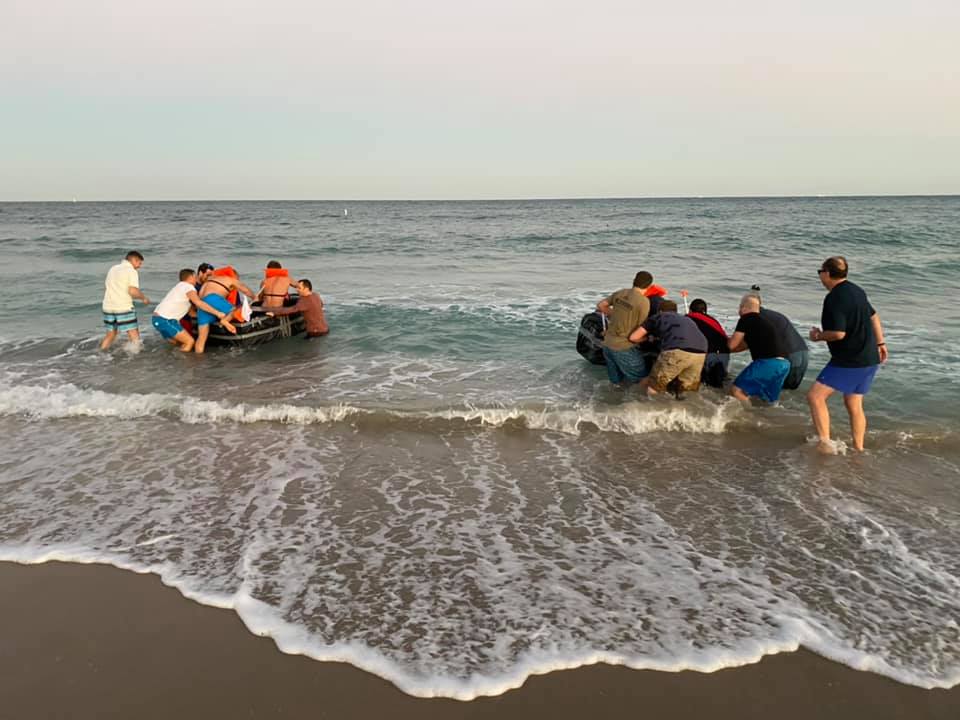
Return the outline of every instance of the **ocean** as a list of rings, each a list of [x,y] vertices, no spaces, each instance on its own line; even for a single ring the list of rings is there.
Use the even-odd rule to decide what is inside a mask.
[[[156,575],[194,601],[236,612],[253,633],[272,637],[282,651],[350,663],[388,679],[409,694],[464,699],[503,693],[533,674],[599,662],[663,670],[713,671],[803,647],[847,665],[927,688],[960,684],[960,320],[949,304],[960,294],[960,197],[563,200],[512,202],[0,203],[0,561],[102,563]],[[785,313],[803,333],[818,322],[824,292],[816,272],[824,258],[841,253],[883,319],[890,355],[867,399],[867,453],[817,454],[803,392],[827,360],[826,347],[816,344],[804,385],[772,407],[746,407],[710,388],[678,400],[616,388],[574,351],[580,317],[644,268],[677,299],[686,288],[732,331],[740,295],[760,284],[765,305]],[[264,347],[183,355],[163,343],[140,309],[143,350],[98,352],[104,273],[132,248],[144,253],[141,286],[155,303],[177,282],[177,270],[204,262],[233,265],[253,285],[271,258],[310,280],[325,301],[331,334],[319,340],[286,339]],[[834,436],[849,443],[847,416],[837,398],[831,401]]]

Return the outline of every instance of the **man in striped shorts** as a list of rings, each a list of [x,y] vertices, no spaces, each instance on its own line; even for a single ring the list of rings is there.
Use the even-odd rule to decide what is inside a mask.
[[[117,337],[118,332],[126,332],[131,343],[139,343],[140,339],[136,312],[134,308],[134,298],[139,299],[146,306],[151,301],[140,291],[138,270],[144,262],[142,254],[137,251],[131,251],[126,255],[125,259],[109,269],[105,282],[105,292],[102,306],[103,322],[106,327],[106,333],[100,345],[101,350],[107,350]]]

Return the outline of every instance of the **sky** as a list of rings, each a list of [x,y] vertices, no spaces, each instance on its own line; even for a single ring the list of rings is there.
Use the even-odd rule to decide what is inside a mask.
[[[960,193],[960,1],[818,0],[790,4],[762,1],[532,0],[352,0],[348,2],[268,0],[0,0],[0,200],[381,199],[451,199]]]

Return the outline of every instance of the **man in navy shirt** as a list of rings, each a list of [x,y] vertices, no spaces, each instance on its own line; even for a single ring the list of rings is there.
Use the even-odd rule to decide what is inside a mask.
[[[678,314],[676,302],[663,300],[658,314],[647,318],[640,326],[629,335],[630,342],[638,343],[651,336],[660,339],[660,353],[649,375],[640,382],[650,396],[664,391],[676,379],[681,391],[695,391],[699,389],[702,371],[708,347],[707,341],[692,319]]]
[[[845,257],[835,256],[825,260],[818,272],[819,279],[829,292],[824,300],[821,320],[822,328],[811,328],[809,336],[813,342],[827,342],[832,359],[821,372],[807,396],[822,452],[834,452],[830,440],[830,421],[827,399],[836,391],[842,392],[850,420],[854,448],[860,451],[864,449],[866,419],[863,407],[863,397],[869,390],[880,364],[886,362],[888,355],[880,319],[863,290],[847,279],[848,267]]]

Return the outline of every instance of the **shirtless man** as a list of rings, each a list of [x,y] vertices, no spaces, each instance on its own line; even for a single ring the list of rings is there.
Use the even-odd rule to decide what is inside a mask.
[[[229,316],[235,308],[233,300],[240,291],[252,299],[254,294],[246,285],[241,282],[235,270],[229,266],[215,270],[203,285],[200,291],[200,298],[208,305]],[[194,351],[199,354],[203,354],[209,334],[210,324],[219,320],[216,316],[208,312],[201,307],[197,312],[198,331]]]
[[[297,285],[290,277],[288,271],[282,267],[278,261],[272,260],[267,264],[264,279],[261,283],[258,295],[263,308],[282,307],[285,299],[289,296],[289,288],[297,289]]]

